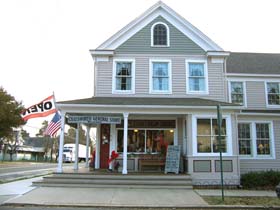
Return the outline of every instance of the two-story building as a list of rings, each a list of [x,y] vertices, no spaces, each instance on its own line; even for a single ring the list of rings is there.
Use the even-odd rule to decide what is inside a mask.
[[[280,118],[280,90],[280,55],[245,53],[234,53],[226,52],[203,33],[169,7],[160,1],[107,40],[94,50],[89,50],[95,62],[94,77],[94,96],[90,98],[59,102],[57,105],[62,115],[62,134],[66,120],[80,119],[80,122],[97,128],[97,136],[95,160],[95,168],[108,168],[108,159],[112,151],[117,151],[120,155],[121,160],[122,174],[126,174],[132,171],[139,171],[139,160],[145,156],[151,158],[162,153],[162,145],[181,145],[181,153],[184,158],[184,171],[192,176],[193,184],[215,185],[220,183],[220,168],[218,140],[217,105],[222,107],[222,143],[224,176],[226,184],[235,185],[239,184],[240,174],[252,170],[280,170]],[[58,171],[62,173],[62,154],[59,159]],[[63,134],[60,138],[60,152],[63,148]]]

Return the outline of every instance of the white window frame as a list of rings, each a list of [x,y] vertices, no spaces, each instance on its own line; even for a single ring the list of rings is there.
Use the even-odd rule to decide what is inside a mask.
[[[242,83],[243,89],[243,103],[242,107],[247,107],[247,98],[246,91],[247,93],[246,88],[246,81],[236,80],[229,80],[228,83],[228,88],[229,98],[229,102],[232,103],[231,92],[231,83],[234,82],[238,82]]]
[[[169,59],[150,59],[149,62],[149,93],[152,94],[172,94],[172,61]],[[155,62],[161,62],[168,63],[168,79],[169,89],[167,90],[153,90],[153,63]]]
[[[121,59],[114,59],[113,62],[112,81],[112,94],[135,94],[135,59],[127,59],[123,58]],[[117,90],[116,87],[116,71],[117,63],[119,62],[131,62],[131,74],[132,78],[131,83],[131,90]]]
[[[208,119],[212,118],[213,119],[217,119],[217,115],[193,115],[192,118],[192,128],[193,150],[193,155],[196,156],[210,156],[215,157],[219,156],[219,152],[215,153],[199,153],[197,150],[197,119]],[[225,156],[232,156],[233,152],[232,153],[233,148],[232,137],[232,129],[231,116],[229,115],[223,115],[222,118],[226,120],[226,129],[227,143],[226,141],[227,152],[225,153],[221,153]]]
[[[186,72],[186,93],[189,94],[200,94],[207,95],[209,94],[208,77],[208,70],[207,59],[187,59],[185,60]],[[189,64],[191,63],[202,63],[204,64],[204,68],[205,84],[205,90],[203,91],[190,91],[189,84],[190,84],[189,79]]]
[[[238,147],[237,152],[240,158],[243,159],[275,159],[275,149],[274,138],[273,125],[273,121],[262,121],[242,120],[237,122],[238,124],[241,123],[248,123],[250,124],[252,143],[251,154],[253,155],[245,155],[239,154],[239,146],[238,135],[237,138],[238,144],[237,142]],[[257,141],[256,130],[256,124],[260,124],[259,123],[269,124],[269,133],[271,141],[270,142],[270,155],[258,155],[257,152],[257,145],[256,139]],[[238,133],[238,128],[237,131]]]
[[[264,84],[265,88],[265,94],[266,100],[265,98],[266,102],[266,107],[271,108],[279,108],[280,106],[280,105],[270,105],[268,102],[268,98],[267,85],[268,87],[267,83],[278,83],[278,85],[280,90],[280,81],[279,80],[275,81],[276,80],[272,80],[270,81],[265,81],[265,86]]]
[[[154,23],[151,27],[151,47],[169,47],[170,45],[170,32],[169,28],[167,24],[163,22],[158,22]],[[154,27],[159,24],[160,24],[161,24],[165,26],[167,31],[167,45],[154,45]]]

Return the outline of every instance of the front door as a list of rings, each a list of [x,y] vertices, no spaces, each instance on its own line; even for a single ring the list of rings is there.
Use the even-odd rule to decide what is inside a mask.
[[[108,168],[109,151],[110,143],[110,124],[101,124],[100,129],[101,127],[100,138],[100,167],[101,169],[105,169]]]

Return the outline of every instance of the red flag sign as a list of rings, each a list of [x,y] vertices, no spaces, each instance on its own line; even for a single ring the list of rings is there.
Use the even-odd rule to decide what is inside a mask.
[[[48,97],[39,103],[32,106],[24,110],[21,114],[22,118],[26,121],[31,118],[44,117],[56,112],[55,101],[54,102],[54,97],[53,95]]]

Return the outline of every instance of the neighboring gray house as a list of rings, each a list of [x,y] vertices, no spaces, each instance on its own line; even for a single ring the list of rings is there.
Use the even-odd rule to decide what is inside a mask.
[[[107,160],[113,149],[121,154],[122,173],[126,174],[132,171],[139,171],[139,161],[144,158],[153,158],[160,154],[162,144],[175,145],[180,145],[185,164],[184,171],[190,174],[195,185],[214,185],[220,183],[220,171],[217,135],[217,104],[221,105],[223,114],[222,127],[223,163],[225,183],[233,185],[239,184],[240,174],[252,170],[280,170],[280,108],[280,55],[272,54],[237,53],[226,52],[209,38],[186,20],[162,2],[158,2],[139,17],[130,23],[103,43],[96,50],[89,50],[95,62],[94,77],[94,97],[56,103],[62,114],[62,124],[64,129],[65,117],[82,115],[100,117],[99,121],[89,125],[97,127],[97,136],[95,162],[95,168],[108,168]],[[62,173],[62,155],[59,159],[58,171]],[[121,124],[114,123],[113,118],[122,118]],[[63,148],[64,135],[61,135],[60,152]],[[103,123],[110,118],[110,123]]]

